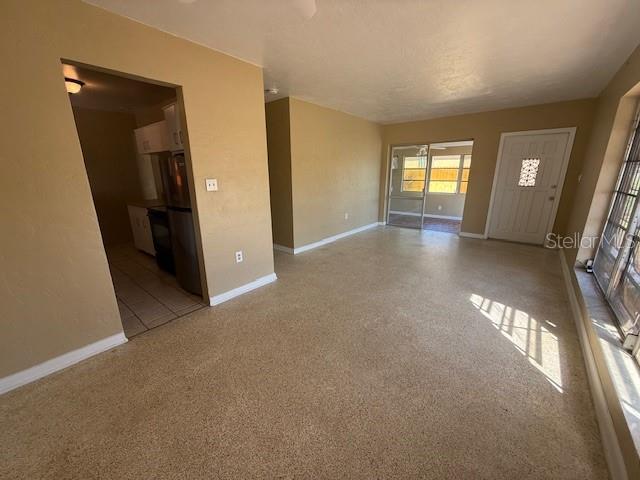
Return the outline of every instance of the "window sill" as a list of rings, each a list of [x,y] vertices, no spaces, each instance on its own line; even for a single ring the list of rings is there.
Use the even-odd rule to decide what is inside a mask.
[[[574,271],[582,298],[584,302],[592,330],[602,351],[602,358],[622,411],[637,454],[640,456],[640,367],[628,351],[622,348],[622,338],[616,326],[614,315],[597,284],[593,275],[577,267]],[[606,383],[601,375],[602,382]]]

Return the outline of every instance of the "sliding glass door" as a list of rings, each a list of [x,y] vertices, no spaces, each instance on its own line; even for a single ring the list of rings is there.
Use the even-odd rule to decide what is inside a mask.
[[[391,225],[421,229],[424,213],[425,191],[427,176],[429,149],[428,145],[392,146],[389,185],[389,199],[387,215],[387,223]]]
[[[638,335],[640,331],[640,212],[638,198],[640,191],[640,129],[637,117],[620,174],[594,263],[594,273],[597,281],[617,316],[621,329],[625,335]]]

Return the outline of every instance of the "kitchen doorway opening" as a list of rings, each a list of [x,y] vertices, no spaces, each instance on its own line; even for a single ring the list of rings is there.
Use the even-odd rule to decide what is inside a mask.
[[[388,178],[389,186],[387,198],[387,216],[386,221],[388,225],[447,233],[458,234],[462,222],[471,169],[473,140],[465,140],[425,144],[399,145],[391,147]]]
[[[125,335],[130,339],[141,333],[160,326],[205,306],[206,289],[198,224],[183,107],[179,87],[139,79],[102,69],[62,60],[62,69],[75,121],[89,183]]]

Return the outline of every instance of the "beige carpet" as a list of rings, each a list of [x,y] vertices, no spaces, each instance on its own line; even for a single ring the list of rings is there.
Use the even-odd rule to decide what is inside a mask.
[[[563,288],[557,253],[539,248],[382,226],[296,257],[276,253],[277,282],[215,308],[207,308],[140,335],[125,345],[0,398],[0,478],[48,479],[341,478],[524,479],[603,479],[607,474],[580,351]]]

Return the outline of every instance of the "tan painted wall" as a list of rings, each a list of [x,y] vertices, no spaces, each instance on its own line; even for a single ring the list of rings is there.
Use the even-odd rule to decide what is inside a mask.
[[[0,19],[0,56],[11,69],[4,69],[1,85],[4,122],[0,130],[2,174],[0,180],[2,279],[0,286],[0,378],[121,331],[121,325],[72,113],[61,72],[61,58],[180,86],[186,110],[190,158],[195,179],[195,203],[201,223],[201,236],[209,295],[222,293],[273,272],[262,69],[75,0],[56,2],[48,0],[5,0]],[[220,192],[205,193],[204,178],[218,178]],[[245,262],[236,265],[234,258],[234,250],[244,250]]]
[[[132,241],[132,236],[127,207],[128,201],[142,199],[142,194],[136,161],[136,152],[133,137],[133,131],[136,126],[135,115],[122,112],[111,112],[73,107],[74,116],[82,150],[84,160],[103,241],[107,246]]]
[[[555,224],[554,231],[565,232],[582,160],[589,137],[596,99],[585,99],[573,101],[479,113],[383,126],[383,140],[380,201],[380,219],[384,218],[385,210],[385,194],[387,190],[387,174],[390,146],[395,144],[428,143],[462,140],[474,140],[472,165],[461,230],[470,233],[484,233],[501,132],[505,132],[570,127],[578,127]]]
[[[640,81],[640,46],[633,53],[612,79],[598,99],[592,134],[586,153],[582,170],[583,176],[576,193],[568,225],[568,233],[582,232],[583,236],[599,236],[602,230],[624,155],[640,93],[638,85]],[[572,263],[577,260],[582,262],[594,256],[596,250],[586,243],[579,253],[575,249],[567,253],[568,260]],[[597,241],[592,243],[597,247]]]
[[[290,125],[289,106],[289,97],[271,102],[265,105],[266,115],[270,191],[273,240],[275,244],[293,248],[293,215],[291,165]]]
[[[290,103],[294,245],[298,247],[362,226],[377,222],[378,216],[381,130],[379,125],[345,113],[291,98]],[[348,220],[344,218],[346,212],[349,216]]]

